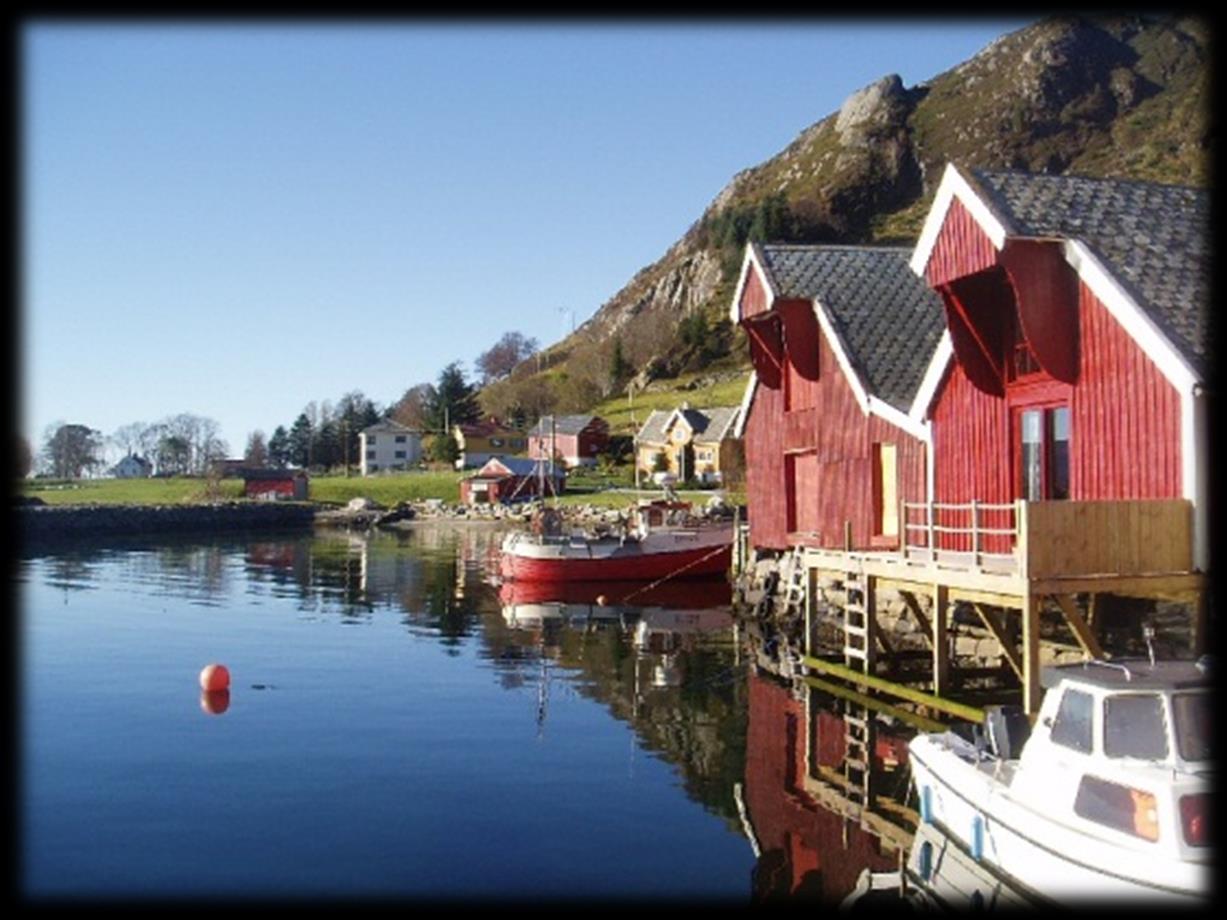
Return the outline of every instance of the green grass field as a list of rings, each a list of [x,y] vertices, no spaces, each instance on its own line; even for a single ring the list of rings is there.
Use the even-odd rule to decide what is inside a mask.
[[[709,387],[686,389],[687,385],[705,374],[684,375],[676,379],[675,385],[666,390],[639,392],[631,400],[622,395],[593,406],[591,412],[605,419],[610,424],[610,432],[614,434],[634,434],[654,409],[669,410],[676,408],[685,400],[693,408],[703,408],[740,405],[744,395],[749,372],[744,375]]]
[[[40,480],[22,480],[21,494],[39,498],[48,504],[58,505],[81,504],[106,504],[165,505],[184,504],[208,501],[206,480],[199,478],[109,479],[66,481]],[[243,498],[243,484],[241,480],[228,479],[220,482],[218,499],[223,500],[235,500]]]

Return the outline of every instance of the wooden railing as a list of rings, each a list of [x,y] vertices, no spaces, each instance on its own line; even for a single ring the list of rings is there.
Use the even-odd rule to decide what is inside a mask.
[[[991,568],[996,569],[1016,567],[1020,517],[1017,503],[1000,504],[984,503],[973,500],[968,503],[901,503],[900,524],[902,531],[901,551],[909,558],[921,558],[935,561],[940,558],[976,569]]]
[[[906,558],[933,561],[979,570],[1016,571],[1033,578],[1109,575],[1127,576],[1192,571],[1192,503],[1182,499],[1156,499],[1150,500],[1017,502],[1005,504],[980,503],[900,503],[901,552]]]

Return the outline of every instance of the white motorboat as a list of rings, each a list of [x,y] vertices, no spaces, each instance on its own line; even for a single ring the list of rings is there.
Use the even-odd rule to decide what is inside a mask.
[[[1043,677],[1046,694],[1033,728],[1018,707],[995,707],[971,740],[952,732],[917,736],[909,743],[909,756],[922,822],[934,824],[1013,889],[1035,900],[1069,904],[1204,903],[1211,895],[1212,851],[1207,825],[1211,817],[1211,694],[1208,658],[1196,662],[1140,660],[1094,661],[1045,669]]]

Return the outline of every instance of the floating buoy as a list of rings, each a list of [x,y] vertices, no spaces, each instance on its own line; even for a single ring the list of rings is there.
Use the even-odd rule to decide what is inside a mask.
[[[228,709],[230,702],[230,693],[228,689],[220,689],[222,690],[202,691],[200,701],[201,709],[206,713],[212,715],[220,715]]]
[[[597,605],[603,607],[607,605],[607,600],[606,596],[602,594],[597,596],[596,601]]]
[[[202,689],[206,691],[213,691],[228,690],[230,683],[230,676],[227,668],[221,664],[209,664],[200,672],[200,684]]]

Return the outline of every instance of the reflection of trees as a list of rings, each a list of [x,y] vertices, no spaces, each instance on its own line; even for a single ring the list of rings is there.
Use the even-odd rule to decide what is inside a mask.
[[[542,650],[550,646],[553,665],[573,671],[572,684],[580,693],[600,703],[635,732],[638,746],[677,766],[688,796],[728,820],[730,827],[740,827],[732,789],[741,779],[745,763],[745,693],[743,670],[736,665],[728,635],[672,634],[658,652],[637,650],[632,631],[611,618],[569,627],[560,620],[548,620],[538,629],[511,629],[499,616],[484,619],[482,634],[487,656],[504,687],[528,686],[539,679]],[[659,664],[678,669],[682,678],[677,686],[653,686]],[[632,625],[637,617],[632,608],[627,608]]]

